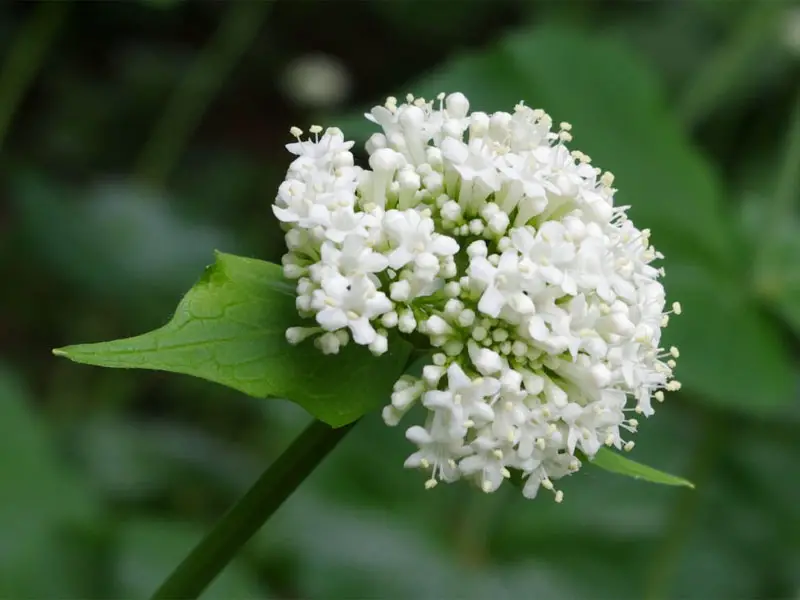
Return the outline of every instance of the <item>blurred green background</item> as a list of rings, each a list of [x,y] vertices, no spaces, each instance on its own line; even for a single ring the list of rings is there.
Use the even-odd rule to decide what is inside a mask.
[[[72,364],[50,356],[51,347],[134,335],[162,325],[217,249],[277,261],[283,244],[269,207],[290,158],[284,149],[290,126],[337,125],[361,142],[369,132],[358,115],[387,96],[464,90],[477,110],[508,110],[521,99],[575,125],[575,146],[617,175],[618,197],[667,257],[667,291],[685,310],[669,327],[666,341],[681,346],[678,375],[685,385],[642,427],[632,458],[693,479],[696,491],[653,486],[587,468],[564,482],[565,502],[526,501],[510,485],[490,496],[458,484],[424,492],[422,475],[401,469],[410,448],[401,429],[387,429],[376,414],[365,418],[207,592],[206,598],[342,598],[733,599],[800,598],[800,190],[800,4],[784,1],[419,0],[230,2],[130,1],[116,2],[4,2],[0,8],[0,429],[0,598],[144,598],[309,420],[305,412],[282,400],[261,401],[188,377],[146,372],[109,371]]]

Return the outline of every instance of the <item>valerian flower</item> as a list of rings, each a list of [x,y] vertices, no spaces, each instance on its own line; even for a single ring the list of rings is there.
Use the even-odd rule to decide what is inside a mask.
[[[410,97],[401,105],[392,97],[365,116],[382,129],[368,140],[369,170],[357,167],[341,130],[311,127],[312,138],[302,141],[302,131],[292,128],[297,142],[286,146],[295,157],[273,207],[287,234],[286,277],[297,280],[297,310],[317,321],[318,327],[289,329],[286,337],[294,344],[312,336],[320,350],[332,354],[351,341],[379,354],[388,350],[391,329],[404,336],[415,332],[426,337],[434,356],[420,377],[403,376],[383,413],[387,425],[397,425],[415,404],[428,414],[423,423],[410,426],[405,437],[418,448],[404,464],[429,471],[426,487],[465,478],[492,493],[517,469],[524,477],[523,495],[533,499],[542,488],[563,499],[553,482],[580,469],[582,456],[592,458],[603,445],[630,451],[639,422],[629,414],[653,415],[653,399],[663,401],[664,391],[680,389],[673,376],[678,350],[661,348],[661,331],[680,304],[667,311],[661,270],[651,264],[662,257],[649,243],[649,230],[638,230],[626,215],[626,208],[614,206],[614,176],[593,166],[588,155],[567,149],[572,136],[569,122],[555,127],[546,112],[518,104],[511,113],[469,113],[469,101],[457,92],[430,102]]]

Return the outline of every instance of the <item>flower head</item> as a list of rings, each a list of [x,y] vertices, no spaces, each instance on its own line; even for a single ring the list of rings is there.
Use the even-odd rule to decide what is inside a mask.
[[[564,494],[552,482],[581,468],[580,456],[593,457],[603,445],[630,451],[639,422],[629,414],[653,415],[653,402],[681,385],[672,378],[678,350],[660,348],[661,333],[672,311],[665,311],[666,296],[654,261],[663,257],[649,244],[649,230],[638,230],[614,201],[613,174],[595,168],[586,154],[568,149],[572,127],[564,122],[555,131],[550,116],[519,103],[512,113],[469,113],[469,101],[460,92],[429,102],[411,97],[401,105],[392,97],[365,116],[382,129],[368,141],[369,169],[355,167],[349,143],[338,129],[311,128],[313,137],[287,146],[295,156],[273,207],[286,230],[289,251],[283,261],[286,276],[297,280],[297,308],[319,326],[286,332],[292,344],[317,334],[316,343],[324,352],[334,353],[350,339],[377,354],[387,351],[391,330],[401,337],[416,332],[427,337],[434,359],[418,378],[403,376],[383,414],[388,425],[397,425],[415,403],[427,410],[426,422],[410,426],[405,437],[418,447],[405,464],[431,472],[425,487],[466,478],[492,493],[517,469],[525,477],[524,496],[533,498],[543,487],[560,502]]]

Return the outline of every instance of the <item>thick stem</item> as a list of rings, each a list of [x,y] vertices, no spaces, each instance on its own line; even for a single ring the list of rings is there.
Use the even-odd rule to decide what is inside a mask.
[[[172,573],[152,596],[152,600],[178,599],[182,600],[197,598],[228,564],[237,553],[332,450],[355,423],[336,429],[315,420],[294,441],[262,475],[245,495],[227,512],[208,535],[201,541]]]

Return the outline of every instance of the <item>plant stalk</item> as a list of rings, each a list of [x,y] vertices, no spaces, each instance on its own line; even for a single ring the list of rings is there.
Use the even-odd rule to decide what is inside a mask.
[[[152,600],[196,599],[233,559],[237,553],[241,549],[334,448],[355,423],[335,429],[315,419],[267,469],[250,489],[221,519],[212,530],[177,567],[152,596]]]

